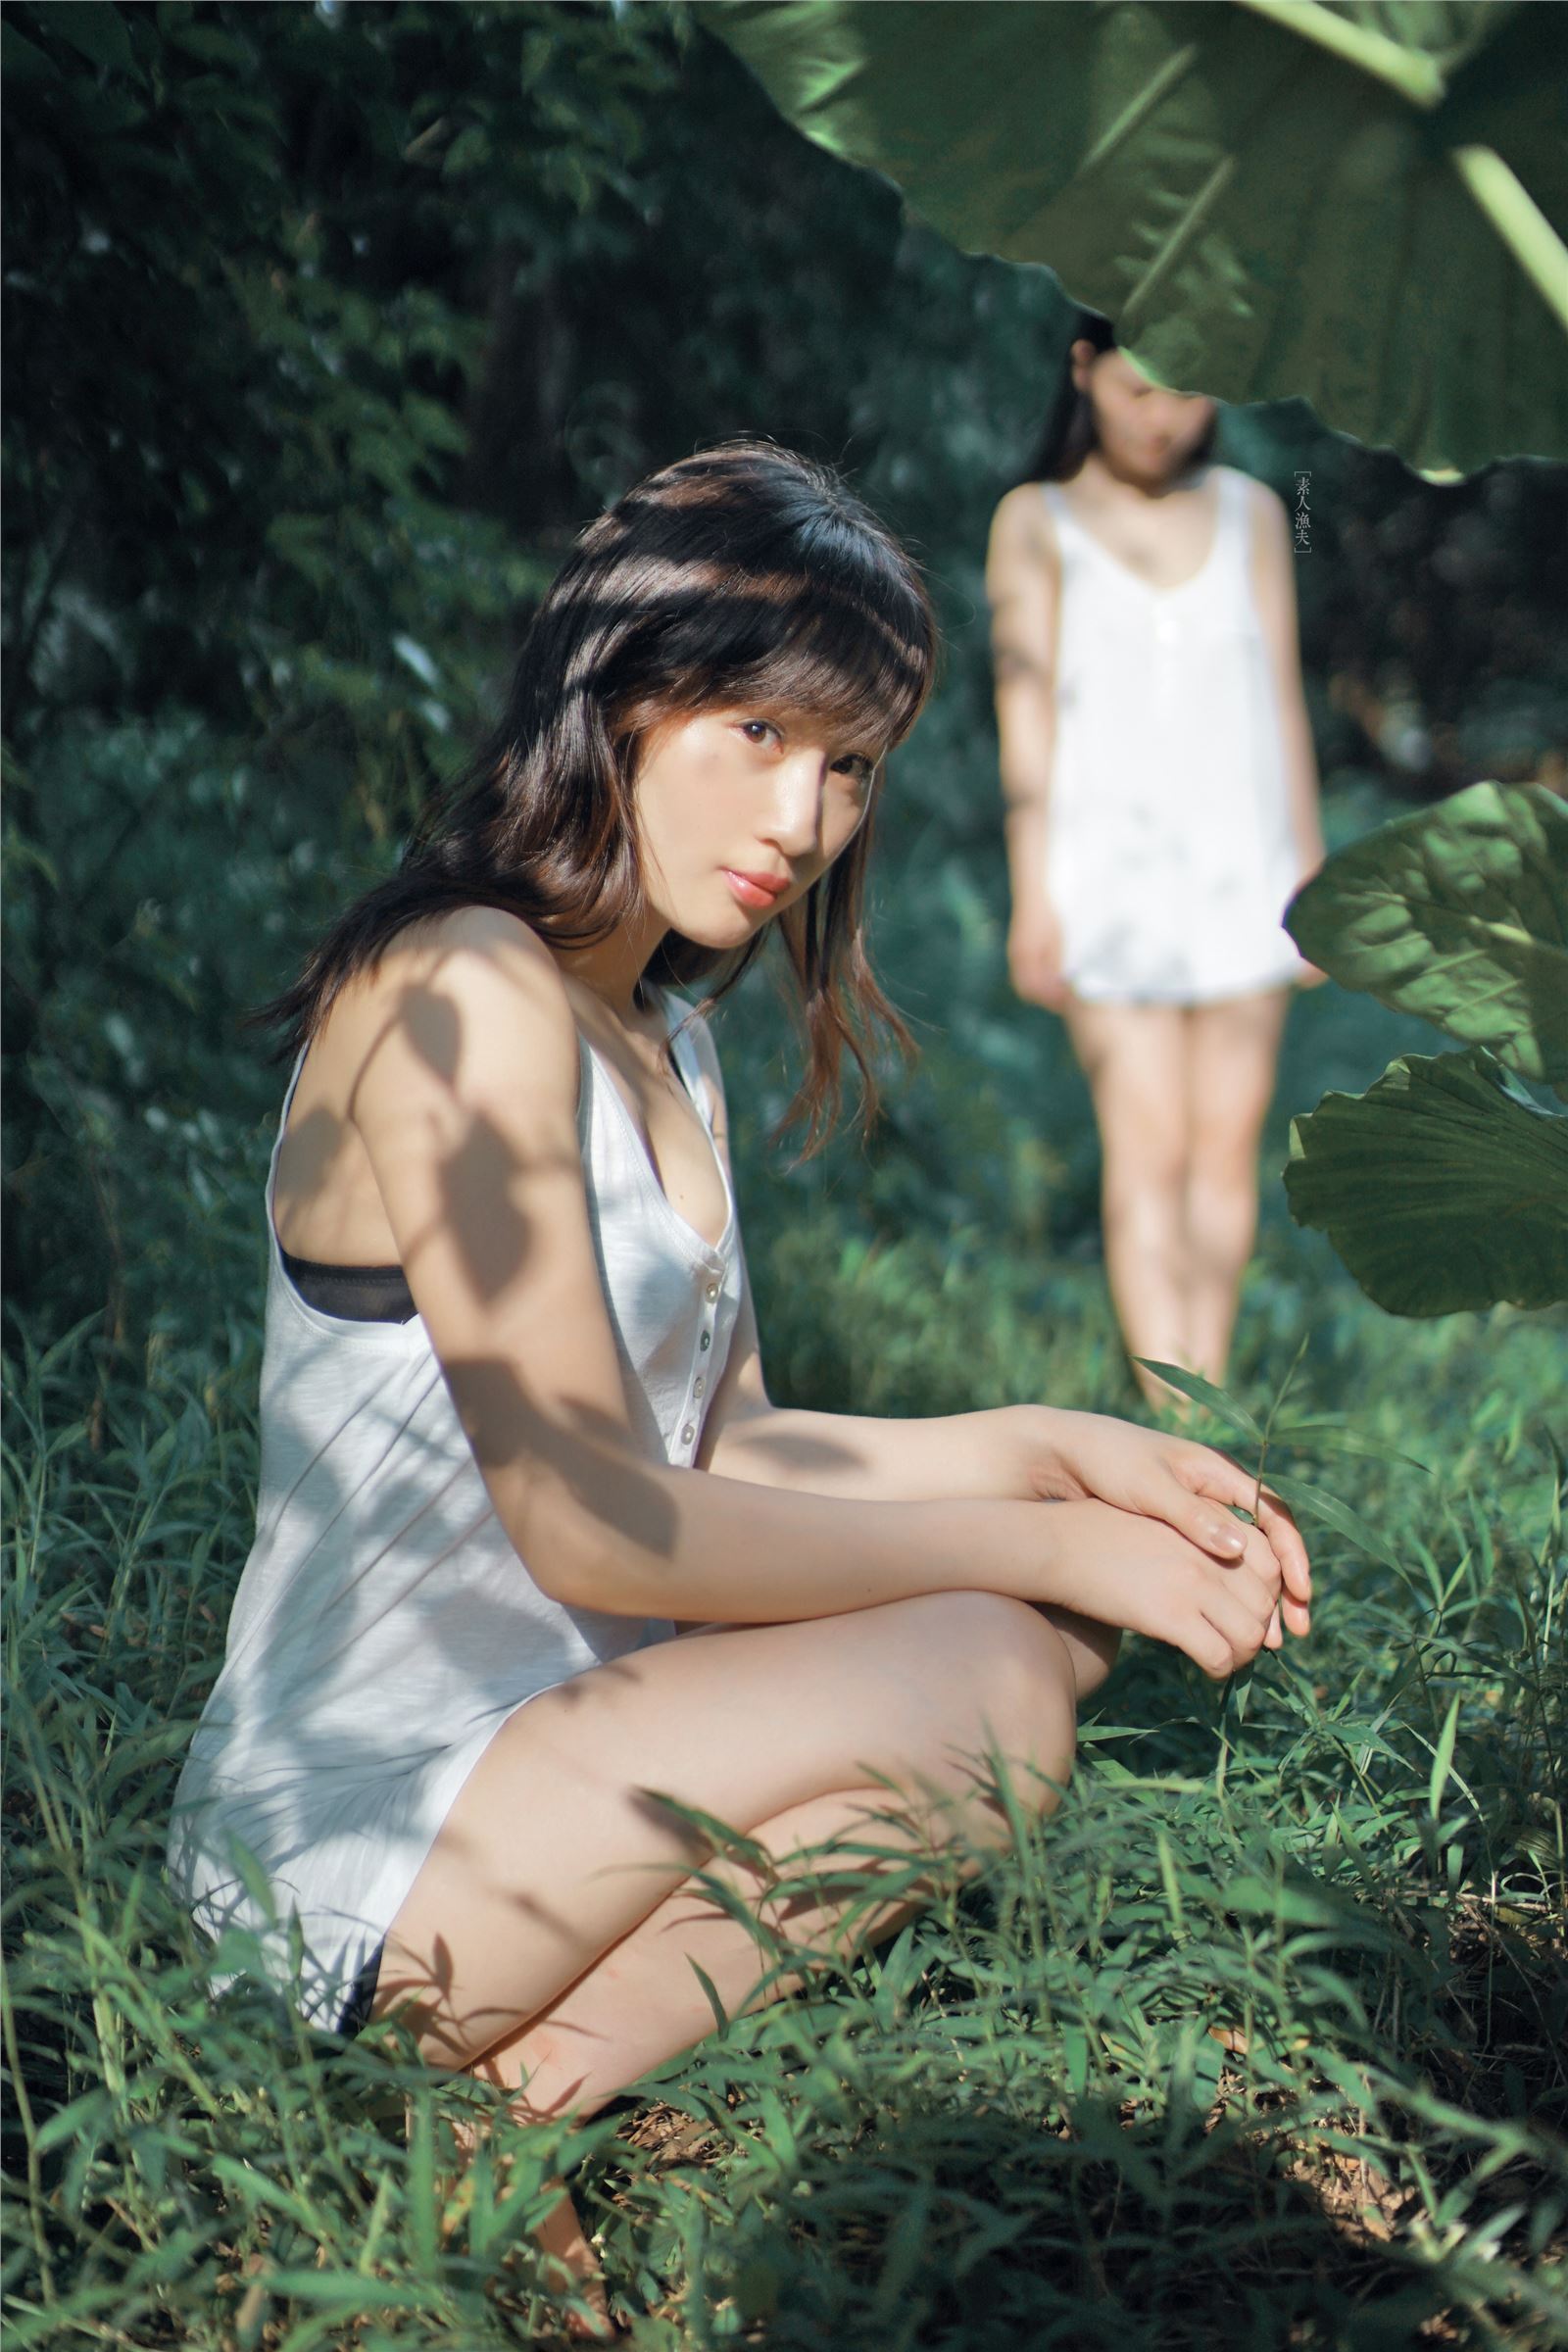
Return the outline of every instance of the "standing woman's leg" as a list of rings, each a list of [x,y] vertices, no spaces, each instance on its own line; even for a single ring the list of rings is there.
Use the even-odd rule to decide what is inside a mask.
[[[1253,1246],[1257,1217],[1259,1142],[1272,1094],[1289,990],[1275,989],[1188,1010],[1185,1064],[1189,1149],[1186,1219],[1189,1248],[1189,1325],[1192,1367],[1217,1383],[1224,1380],[1243,1275]]]
[[[1092,1004],[1074,1000],[1063,1009],[1069,1036],[1090,1087],[1101,1138],[1102,1160],[1102,1208],[1107,1278],[1118,1322],[1130,1355],[1190,1365],[1193,1360],[1187,1295],[1186,1193],[1187,1189],[1187,1105],[1183,1081],[1183,1008],[1168,1005]],[[1170,1402],[1171,1391],[1139,1371],[1139,1386],[1155,1403]]]

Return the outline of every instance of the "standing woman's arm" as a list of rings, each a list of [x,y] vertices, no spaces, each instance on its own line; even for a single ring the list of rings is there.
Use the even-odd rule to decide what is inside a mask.
[[[997,717],[1012,905],[1007,954],[1014,986],[1023,999],[1054,1008],[1064,999],[1059,928],[1047,889],[1050,802],[1055,732],[1055,656],[1059,595],[1059,563],[1046,524],[1044,502],[1036,485],[1022,484],[1000,503],[991,529],[986,579],[992,620]]]
[[[1291,527],[1283,502],[1266,485],[1254,482],[1251,555],[1254,596],[1275,684],[1286,765],[1291,819],[1302,882],[1318,869],[1325,858],[1315,753],[1301,680]]]

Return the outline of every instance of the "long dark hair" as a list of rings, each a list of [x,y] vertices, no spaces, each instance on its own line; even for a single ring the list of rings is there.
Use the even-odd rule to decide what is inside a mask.
[[[702,452],[649,476],[584,531],[545,597],[522,645],[503,720],[471,765],[417,822],[394,875],[353,904],[312,954],[297,984],[256,1017],[287,1024],[282,1052],[298,1052],[316,1033],[339,991],[412,922],[471,904],[514,912],[556,948],[583,948],[605,939],[642,904],[632,796],[641,745],[659,721],[748,703],[808,712],[855,739],[889,750],[907,734],[930,689],[938,642],[930,602],[910,558],[833,471],[763,441],[739,441]],[[870,811],[849,846],[804,898],[733,955],[666,934],[646,974],[654,982],[709,982],[708,1003],[735,984],[772,929],[780,933],[806,1033],[807,1068],[789,1116],[805,1122],[808,1152],[823,1141],[840,1109],[844,1052],[859,1065],[865,1112],[875,1112],[874,1031],[908,1040],[870,972],[863,941],[864,885],[871,832]]]
[[[1077,473],[1097,440],[1092,401],[1074,382],[1071,365],[1071,346],[1082,339],[1091,342],[1097,354],[1118,348],[1115,326],[1103,314],[1080,309],[1068,339],[1059,382],[1033,459],[1022,478],[1027,481],[1067,480]],[[1209,458],[1218,424],[1217,408],[1207,432],[1187,463],[1200,465]]]

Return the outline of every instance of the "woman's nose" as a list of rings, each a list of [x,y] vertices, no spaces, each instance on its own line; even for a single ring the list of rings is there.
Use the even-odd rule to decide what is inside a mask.
[[[785,857],[795,860],[806,856],[818,846],[826,770],[825,758],[803,750],[781,761],[774,773],[772,801],[764,827],[765,834]]]

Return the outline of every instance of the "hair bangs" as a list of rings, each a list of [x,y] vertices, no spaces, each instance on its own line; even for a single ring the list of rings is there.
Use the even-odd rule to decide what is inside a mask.
[[[738,577],[732,570],[720,587],[711,577],[670,585],[643,605],[643,657],[618,705],[616,734],[636,736],[661,717],[730,706],[806,715],[846,743],[878,760],[907,736],[931,688],[936,649],[924,607],[909,599],[907,612],[883,596],[880,610],[868,599],[808,574]]]
[[[839,739],[878,759],[907,736],[929,691],[934,659],[929,639],[913,634],[902,616],[879,612],[865,601],[812,581],[802,581],[773,607],[771,641],[735,678],[735,688],[763,707],[806,714]]]

